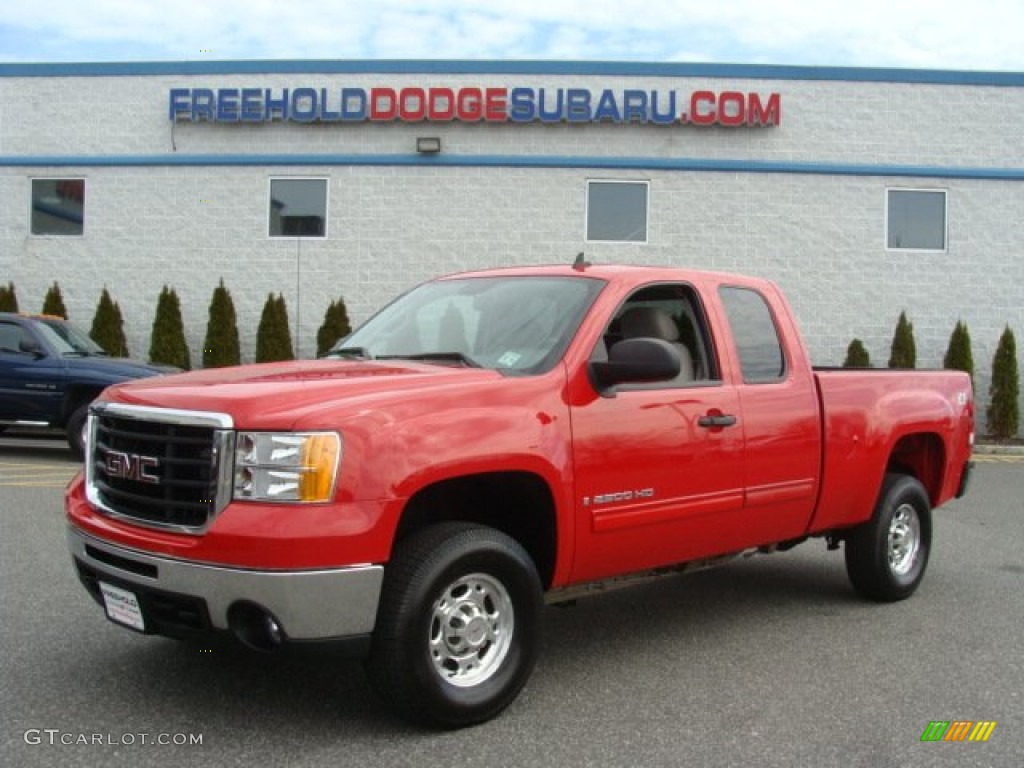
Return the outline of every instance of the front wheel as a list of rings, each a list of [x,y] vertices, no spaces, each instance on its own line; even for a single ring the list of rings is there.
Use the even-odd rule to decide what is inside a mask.
[[[847,536],[845,544],[845,558],[848,575],[855,590],[863,596],[881,602],[892,602],[907,598],[917,589],[923,577],[930,553],[932,530],[930,503],[925,489],[917,479],[909,475],[887,474],[872,518]]]
[[[499,531],[476,525],[451,523],[429,527],[401,543],[387,569],[367,671],[376,691],[400,716],[427,725],[454,728],[475,724],[494,717],[514,700],[532,672],[539,645],[542,602],[540,581],[531,558],[517,542]]]
[[[87,442],[87,420],[89,403],[85,403],[76,408],[68,420],[65,426],[67,441],[73,455],[79,460],[83,459]]]

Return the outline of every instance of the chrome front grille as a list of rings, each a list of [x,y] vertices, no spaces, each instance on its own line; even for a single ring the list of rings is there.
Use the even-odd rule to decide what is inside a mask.
[[[225,414],[152,408],[106,403],[94,404],[90,414],[88,456],[86,465],[88,498],[104,513],[151,527],[194,533],[203,531],[230,498],[234,433],[231,417]]]

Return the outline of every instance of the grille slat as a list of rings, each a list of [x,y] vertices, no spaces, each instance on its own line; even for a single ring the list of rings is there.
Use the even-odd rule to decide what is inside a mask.
[[[132,519],[144,525],[199,531],[207,525],[217,509],[218,484],[221,480],[217,434],[218,430],[207,423],[194,424],[182,423],[182,418],[160,420],[158,409],[145,409],[143,416],[123,415],[130,408],[122,407],[116,411],[98,407],[93,412],[90,484],[104,510],[115,515]]]
[[[112,425],[106,428],[105,433],[110,436],[116,439],[133,439],[138,437],[142,434],[149,434],[149,430],[144,431],[120,429]],[[171,442],[188,444],[189,443],[202,443],[202,437],[193,435],[172,433],[162,436],[164,440]]]

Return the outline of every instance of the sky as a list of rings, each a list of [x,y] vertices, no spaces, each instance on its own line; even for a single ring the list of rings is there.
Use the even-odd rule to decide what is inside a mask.
[[[645,0],[641,2],[590,0],[238,0],[5,0],[0,15],[0,62],[104,62],[269,59],[435,59],[697,62],[963,70],[1024,71],[1024,2],[1018,0]]]

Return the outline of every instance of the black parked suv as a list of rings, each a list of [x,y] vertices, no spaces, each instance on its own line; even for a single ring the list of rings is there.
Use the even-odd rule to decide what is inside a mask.
[[[0,312],[0,427],[19,426],[56,428],[64,431],[73,453],[80,459],[84,451],[87,407],[106,386],[128,380],[176,371],[176,368],[111,357],[81,330],[62,318],[49,316],[32,316]]]

